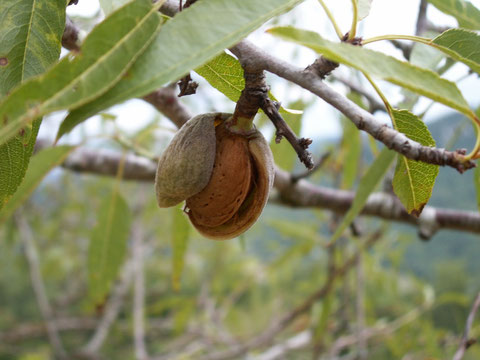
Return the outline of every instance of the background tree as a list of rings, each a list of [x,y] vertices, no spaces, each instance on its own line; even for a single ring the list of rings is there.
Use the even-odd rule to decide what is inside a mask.
[[[468,1],[420,0],[415,33],[362,38],[360,21],[367,21],[372,2],[363,0],[344,2],[353,20],[348,29],[342,29],[328,2],[319,1],[339,38],[335,41],[296,27],[276,26],[277,17],[303,2],[299,0],[251,0],[149,1],[100,1],[102,12],[90,18],[66,18],[65,10],[73,1],[2,0],[0,30],[0,228],[0,359],[98,358],[175,359],[414,359],[433,358],[476,359],[480,354],[474,343],[479,331],[474,321],[480,302],[477,261],[480,220],[473,187],[479,183],[475,163],[480,148],[478,116],[456,85],[480,72],[480,11]],[[236,240],[216,243],[202,238],[191,227],[181,207],[158,209],[152,188],[158,158],[176,130],[198,112],[228,110],[253,116],[260,109],[254,124],[266,134],[273,133],[271,145],[276,164],[274,189],[260,221]],[[341,113],[342,136],[321,142],[298,136],[304,115],[317,101],[324,101]],[[317,51],[319,57],[306,68],[299,67],[302,58],[293,56],[290,62],[276,57],[244,37],[271,19],[266,37],[276,36],[277,45],[286,40]],[[160,114],[133,130],[123,131],[110,107],[133,98],[148,101]],[[294,102],[281,105],[267,89],[277,78],[302,90]],[[457,111],[427,127],[422,119],[436,102]],[[445,28],[426,17],[430,4],[458,21],[459,27]],[[404,59],[369,49],[371,43],[389,41]],[[86,120],[99,113],[100,129],[92,130]],[[387,81],[402,89],[393,97]],[[37,139],[42,116],[45,135]],[[461,76],[450,82],[451,69]],[[222,101],[211,87],[226,95]],[[381,121],[388,116],[391,127]]]

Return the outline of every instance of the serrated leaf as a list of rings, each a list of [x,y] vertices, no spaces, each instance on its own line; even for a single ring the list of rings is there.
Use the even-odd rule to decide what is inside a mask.
[[[351,206],[334,233],[330,242],[332,243],[338,239],[346,228],[350,225],[361,212],[369,196],[380,182],[390,167],[396,154],[394,151],[390,151],[388,148],[384,148],[380,153],[361,179]]]
[[[120,9],[94,28],[85,41],[82,47],[82,51],[75,57],[67,56],[43,75],[28,81],[11,93],[0,105],[0,118],[4,124],[0,130],[0,144],[15,136],[21,128],[32,122],[35,118],[56,110],[75,108],[97,97],[113,86],[125,73],[154,37],[160,25],[160,16],[149,0],[135,0]]]
[[[432,43],[437,45],[440,50],[456,60],[464,63],[477,73],[480,74],[480,36],[475,32],[462,29],[449,29],[432,40]]]
[[[284,138],[278,145],[275,140],[276,136],[273,136],[270,143],[275,162],[277,166],[287,171],[293,170],[297,157],[297,155],[288,142]],[[296,134],[300,134],[301,127],[302,123],[302,117],[298,115],[290,114],[284,114],[283,117],[290,127]],[[293,107],[302,109],[306,106],[302,101],[298,101],[292,105]]]
[[[468,1],[460,0],[427,0],[432,4],[438,9],[446,14],[450,15],[456,18],[458,22],[460,27],[467,28],[472,30],[476,30],[480,29],[480,10],[478,9]]]
[[[40,2],[33,0],[1,0],[0,5],[0,58],[7,63],[0,66],[0,98],[4,96],[20,83],[43,72],[53,63],[58,60],[60,53],[62,36],[65,25],[65,12],[66,4],[64,0],[48,0]]]
[[[233,45],[271,18],[292,8],[304,0],[265,0],[261,1],[253,0],[211,0],[198,2],[193,6],[185,9],[165,24],[152,44],[131,68],[129,77],[123,79],[113,88],[98,99],[87,104],[71,112],[65,121],[77,124],[104,109],[130,98],[143,96],[155,90],[168,82],[175,81],[191,70],[197,68],[213,58],[226,48]]]
[[[88,266],[89,296],[91,301],[95,304],[103,303],[110,289],[111,285],[117,276],[125,257],[130,229],[131,219],[131,213],[127,204],[119,192],[117,186],[103,197],[97,216],[97,222],[92,231],[88,251]]]
[[[421,212],[431,196],[436,177],[439,171],[438,166],[405,158],[403,155],[398,155],[398,159],[393,180],[393,188],[395,193],[409,213],[419,216]],[[428,129],[420,118],[406,110],[400,110],[392,109],[394,128],[404,134],[409,138],[425,146],[435,146],[435,142]]]
[[[269,32],[284,39],[298,43],[314,50],[331,60],[350,66],[368,74],[390,82],[432,99],[472,117],[472,112],[462,94],[454,83],[442,78],[437,74],[429,70],[420,68],[409,63],[404,62],[379,52],[344,43],[335,43],[324,39],[314,32],[296,29],[291,27],[279,27],[268,30]]]
[[[373,0],[357,0],[358,17],[358,21],[360,21],[367,17],[368,16],[370,12],[371,6]]]
[[[221,53],[212,60],[195,70],[198,74],[204,78],[215,88],[234,102],[237,102],[245,85],[244,73],[239,61],[231,55],[225,53]],[[284,107],[280,107],[279,111],[282,113],[301,114],[302,112],[297,110],[285,109]],[[269,97],[276,101],[276,98],[269,92]]]
[[[171,233],[172,255],[172,283],[173,287],[176,291],[180,290],[181,284],[181,276],[183,271],[189,239],[190,229],[190,225],[187,218],[183,212],[181,205],[172,209],[172,228]]]
[[[28,167],[29,163],[34,147],[41,120],[35,120],[29,132],[29,140],[25,143],[23,137],[16,137],[1,145],[0,146],[0,211],[9,202],[11,198],[16,192],[23,180]]]
[[[1,0],[0,5],[0,56],[2,65],[0,65],[0,98],[4,97],[18,85],[29,78],[43,72],[59,58],[61,46],[61,40],[65,24],[65,11],[66,3],[62,0],[52,0],[40,2],[33,0]],[[17,137],[0,146],[0,210],[15,192],[22,181],[25,175],[33,149],[40,124],[40,120],[36,120],[30,127],[26,128],[22,136]]]
[[[52,169],[61,164],[74,148],[71,146],[57,146],[59,147],[48,148],[41,151],[32,157],[31,161],[23,181],[15,193],[5,207],[0,212],[0,224],[4,223],[30,196],[42,180]]]
[[[195,70],[199,75],[203,77],[215,88],[226,96],[232,101],[237,102],[244,87],[245,83],[244,76],[243,77],[244,72],[238,60],[229,54],[222,53],[213,59]]]

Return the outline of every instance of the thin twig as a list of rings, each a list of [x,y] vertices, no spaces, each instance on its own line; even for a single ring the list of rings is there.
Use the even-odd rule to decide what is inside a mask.
[[[79,353],[88,356],[95,355],[100,349],[107,337],[111,327],[116,320],[132,282],[133,272],[133,266],[131,258],[125,264],[121,272],[120,280],[116,285],[104,309],[103,316],[98,325],[94,334],[85,346]]]
[[[368,359],[367,344],[367,339],[362,337],[362,333],[365,328],[366,323],[365,322],[365,279],[364,258],[364,254],[360,253],[357,260],[356,269],[356,322],[355,333],[357,337],[357,360],[364,360]]]
[[[428,4],[429,4],[427,0],[421,0],[419,7],[419,11],[417,17],[415,36],[420,36],[424,34],[427,29],[428,23],[427,14]]]
[[[269,88],[266,83],[265,75],[263,71],[250,71],[248,67],[242,65],[244,69],[245,86],[237,103],[231,122],[234,126],[236,123],[236,119],[243,118],[252,120],[260,108],[264,111],[276,128],[276,143],[279,143],[283,136],[290,143],[297,154],[300,160],[308,169],[312,169],[314,165],[311,155],[307,150],[312,141],[305,138],[298,138],[293,131],[285,121],[279,112],[280,104],[271,100],[268,95]]]
[[[309,177],[313,175],[314,173],[322,168],[330,156],[331,155],[331,151],[327,151],[321,156],[317,162],[316,162],[311,170],[304,171],[303,173],[296,174],[292,174],[291,177],[291,181],[294,183],[302,179],[308,178]]]
[[[343,84],[348,87],[351,91],[355,92],[363,96],[367,101],[369,105],[369,110],[372,114],[377,111],[381,111],[386,112],[385,105],[381,101],[377,100],[374,95],[370,92],[366,91],[362,86],[340,75],[336,74],[332,76],[332,80],[337,81]]]
[[[461,343],[457,351],[454,355],[453,360],[461,360],[468,349],[471,346],[477,341],[473,339],[470,339],[469,334],[472,327],[475,316],[477,312],[480,307],[480,292],[476,298],[467,319],[463,336],[462,337]]]
[[[17,212],[15,215],[15,221],[18,227],[24,247],[27,260],[29,267],[32,285],[40,312],[44,320],[46,326],[48,338],[56,357],[63,359],[67,359],[68,357],[59,334],[56,324],[54,321],[54,314],[49,302],[44,283],[40,268],[40,263],[36,247],[33,233],[29,225],[21,213]]]
[[[276,143],[279,143],[283,136],[292,146],[301,162],[310,170],[314,168],[314,164],[311,153],[307,150],[312,142],[312,140],[308,138],[298,138],[285,121],[278,110],[279,104],[266,97],[265,97],[261,107],[264,112],[272,122],[276,128]]]
[[[134,324],[134,341],[135,355],[137,360],[147,360],[149,357],[145,341],[144,313],[145,293],[145,283],[143,261],[143,232],[140,224],[136,224],[133,229],[132,234],[132,255],[134,278],[133,312]]]

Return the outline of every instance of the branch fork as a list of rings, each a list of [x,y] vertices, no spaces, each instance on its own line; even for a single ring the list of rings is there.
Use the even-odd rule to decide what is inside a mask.
[[[285,121],[279,112],[280,106],[279,102],[271,100],[268,95],[269,87],[266,83],[265,75],[263,70],[250,72],[244,68],[245,86],[237,103],[233,117],[234,121],[239,118],[253,119],[259,109],[262,109],[272,122],[276,129],[276,137],[275,142],[278,144],[283,137],[291,144],[301,162],[310,170],[314,167],[312,156],[308,149],[312,142],[310,138],[298,138],[294,132]]]

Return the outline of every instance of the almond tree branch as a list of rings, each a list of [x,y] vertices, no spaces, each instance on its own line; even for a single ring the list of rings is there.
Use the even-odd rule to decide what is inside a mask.
[[[16,343],[24,341],[31,341],[32,339],[44,337],[48,334],[45,323],[35,323],[26,323],[16,324],[15,327],[0,332],[0,344],[12,343]],[[101,320],[91,317],[61,317],[52,320],[59,332],[75,332],[95,330]],[[149,326],[152,337],[171,333],[174,326],[173,321],[161,319],[150,319]],[[116,325],[125,335],[131,331],[131,323],[127,320],[117,320]],[[188,331],[195,336],[199,336],[200,330],[194,329]],[[76,357],[76,354],[71,355]]]
[[[144,311],[145,295],[145,283],[143,263],[143,254],[144,250],[143,241],[143,232],[140,224],[136,224],[133,229],[132,236],[132,257],[134,277],[133,311],[133,323],[135,356],[137,360],[148,360],[149,357],[145,341]]]
[[[468,349],[471,346],[477,341],[469,338],[469,334],[472,327],[475,316],[477,312],[480,307],[480,292],[476,298],[469,314],[467,320],[464,333],[462,338],[461,343],[457,351],[454,355],[453,360],[461,360]]]
[[[120,280],[113,289],[112,294],[107,303],[104,310],[103,316],[98,325],[94,334],[89,341],[81,351],[79,355],[82,355],[87,358],[93,357],[97,354],[107,337],[111,327],[115,321],[123,304],[128,291],[131,285],[133,276],[133,267],[132,260],[128,260],[125,264],[121,272]]]
[[[145,96],[143,99],[151,104],[160,112],[168,118],[179,128],[187,121],[192,117],[192,115],[185,105],[180,102],[176,94],[176,84],[174,83],[167,86],[159,89]]]
[[[427,11],[428,7],[428,1],[426,0],[421,0],[420,2],[418,15],[417,16],[416,29],[415,34],[416,36],[420,36],[424,34],[428,27]]]
[[[14,217],[19,230],[22,241],[24,246],[25,254],[29,267],[32,285],[40,312],[44,320],[47,333],[54,355],[60,359],[67,359],[68,357],[59,334],[56,324],[53,320],[54,314],[49,302],[44,283],[40,268],[40,263],[32,230],[23,215],[19,212],[17,212]]]
[[[367,101],[369,105],[369,110],[372,114],[377,111],[381,111],[386,112],[385,106],[382,102],[377,99],[373,94],[367,91],[360,85],[340,75],[335,74],[331,76],[331,79],[339,82],[350,88],[350,90],[359,94],[363,96]]]
[[[365,131],[388,147],[410,159],[443,166],[450,166],[462,172],[476,166],[472,160],[465,162],[464,153],[460,151],[453,152],[440,148],[429,148],[411,140],[402,134],[380,122],[372,115],[326,85],[319,76],[315,75],[311,68],[303,69],[294,66],[269,54],[265,51],[257,47],[247,40],[243,40],[235,46],[230,49],[239,59],[243,68],[247,68],[252,72],[268,71],[294,83],[318,96],[340,111],[356,125],[358,129]],[[167,0],[160,10],[167,15],[172,16],[178,11],[178,1]],[[67,22],[67,31],[69,26]]]
[[[257,47],[248,40],[244,40],[230,49],[239,59],[243,66],[252,70],[266,70],[294,83],[318,96],[340,111],[356,125],[358,129],[365,131],[384,144],[389,148],[401,154],[410,159],[443,166],[450,166],[461,172],[476,166],[473,161],[465,161],[463,151],[450,152],[444,149],[427,147],[420,144],[382,123],[372,115],[329,87],[317,76],[310,71],[301,69],[273,56],[265,51]]]
[[[46,324],[42,323],[31,323],[27,324],[18,324],[13,328],[0,332],[0,343],[14,343],[23,341],[42,336],[48,335],[48,330]],[[96,319],[90,318],[58,318],[56,319],[51,319],[51,322],[59,332],[70,331],[94,330],[98,322]]]
[[[433,236],[438,230],[447,229],[476,233],[480,233],[480,214],[476,212],[426,206],[418,219],[409,215],[396,197],[387,193],[374,193],[368,199],[361,214],[378,217],[388,220],[406,223],[417,226],[421,237],[427,239]],[[350,207],[355,196],[354,192],[336,189],[315,185],[305,180],[292,181],[291,174],[277,168],[274,185],[278,196],[273,195],[271,200],[292,207],[317,208],[329,210],[339,214],[344,214]],[[80,148],[73,152],[62,164],[64,168],[78,172],[115,176],[121,158],[121,154],[112,150]],[[153,161],[139,156],[128,154],[125,161],[124,179],[153,182],[155,177],[156,165]],[[48,147],[47,141],[37,140],[37,150]]]

